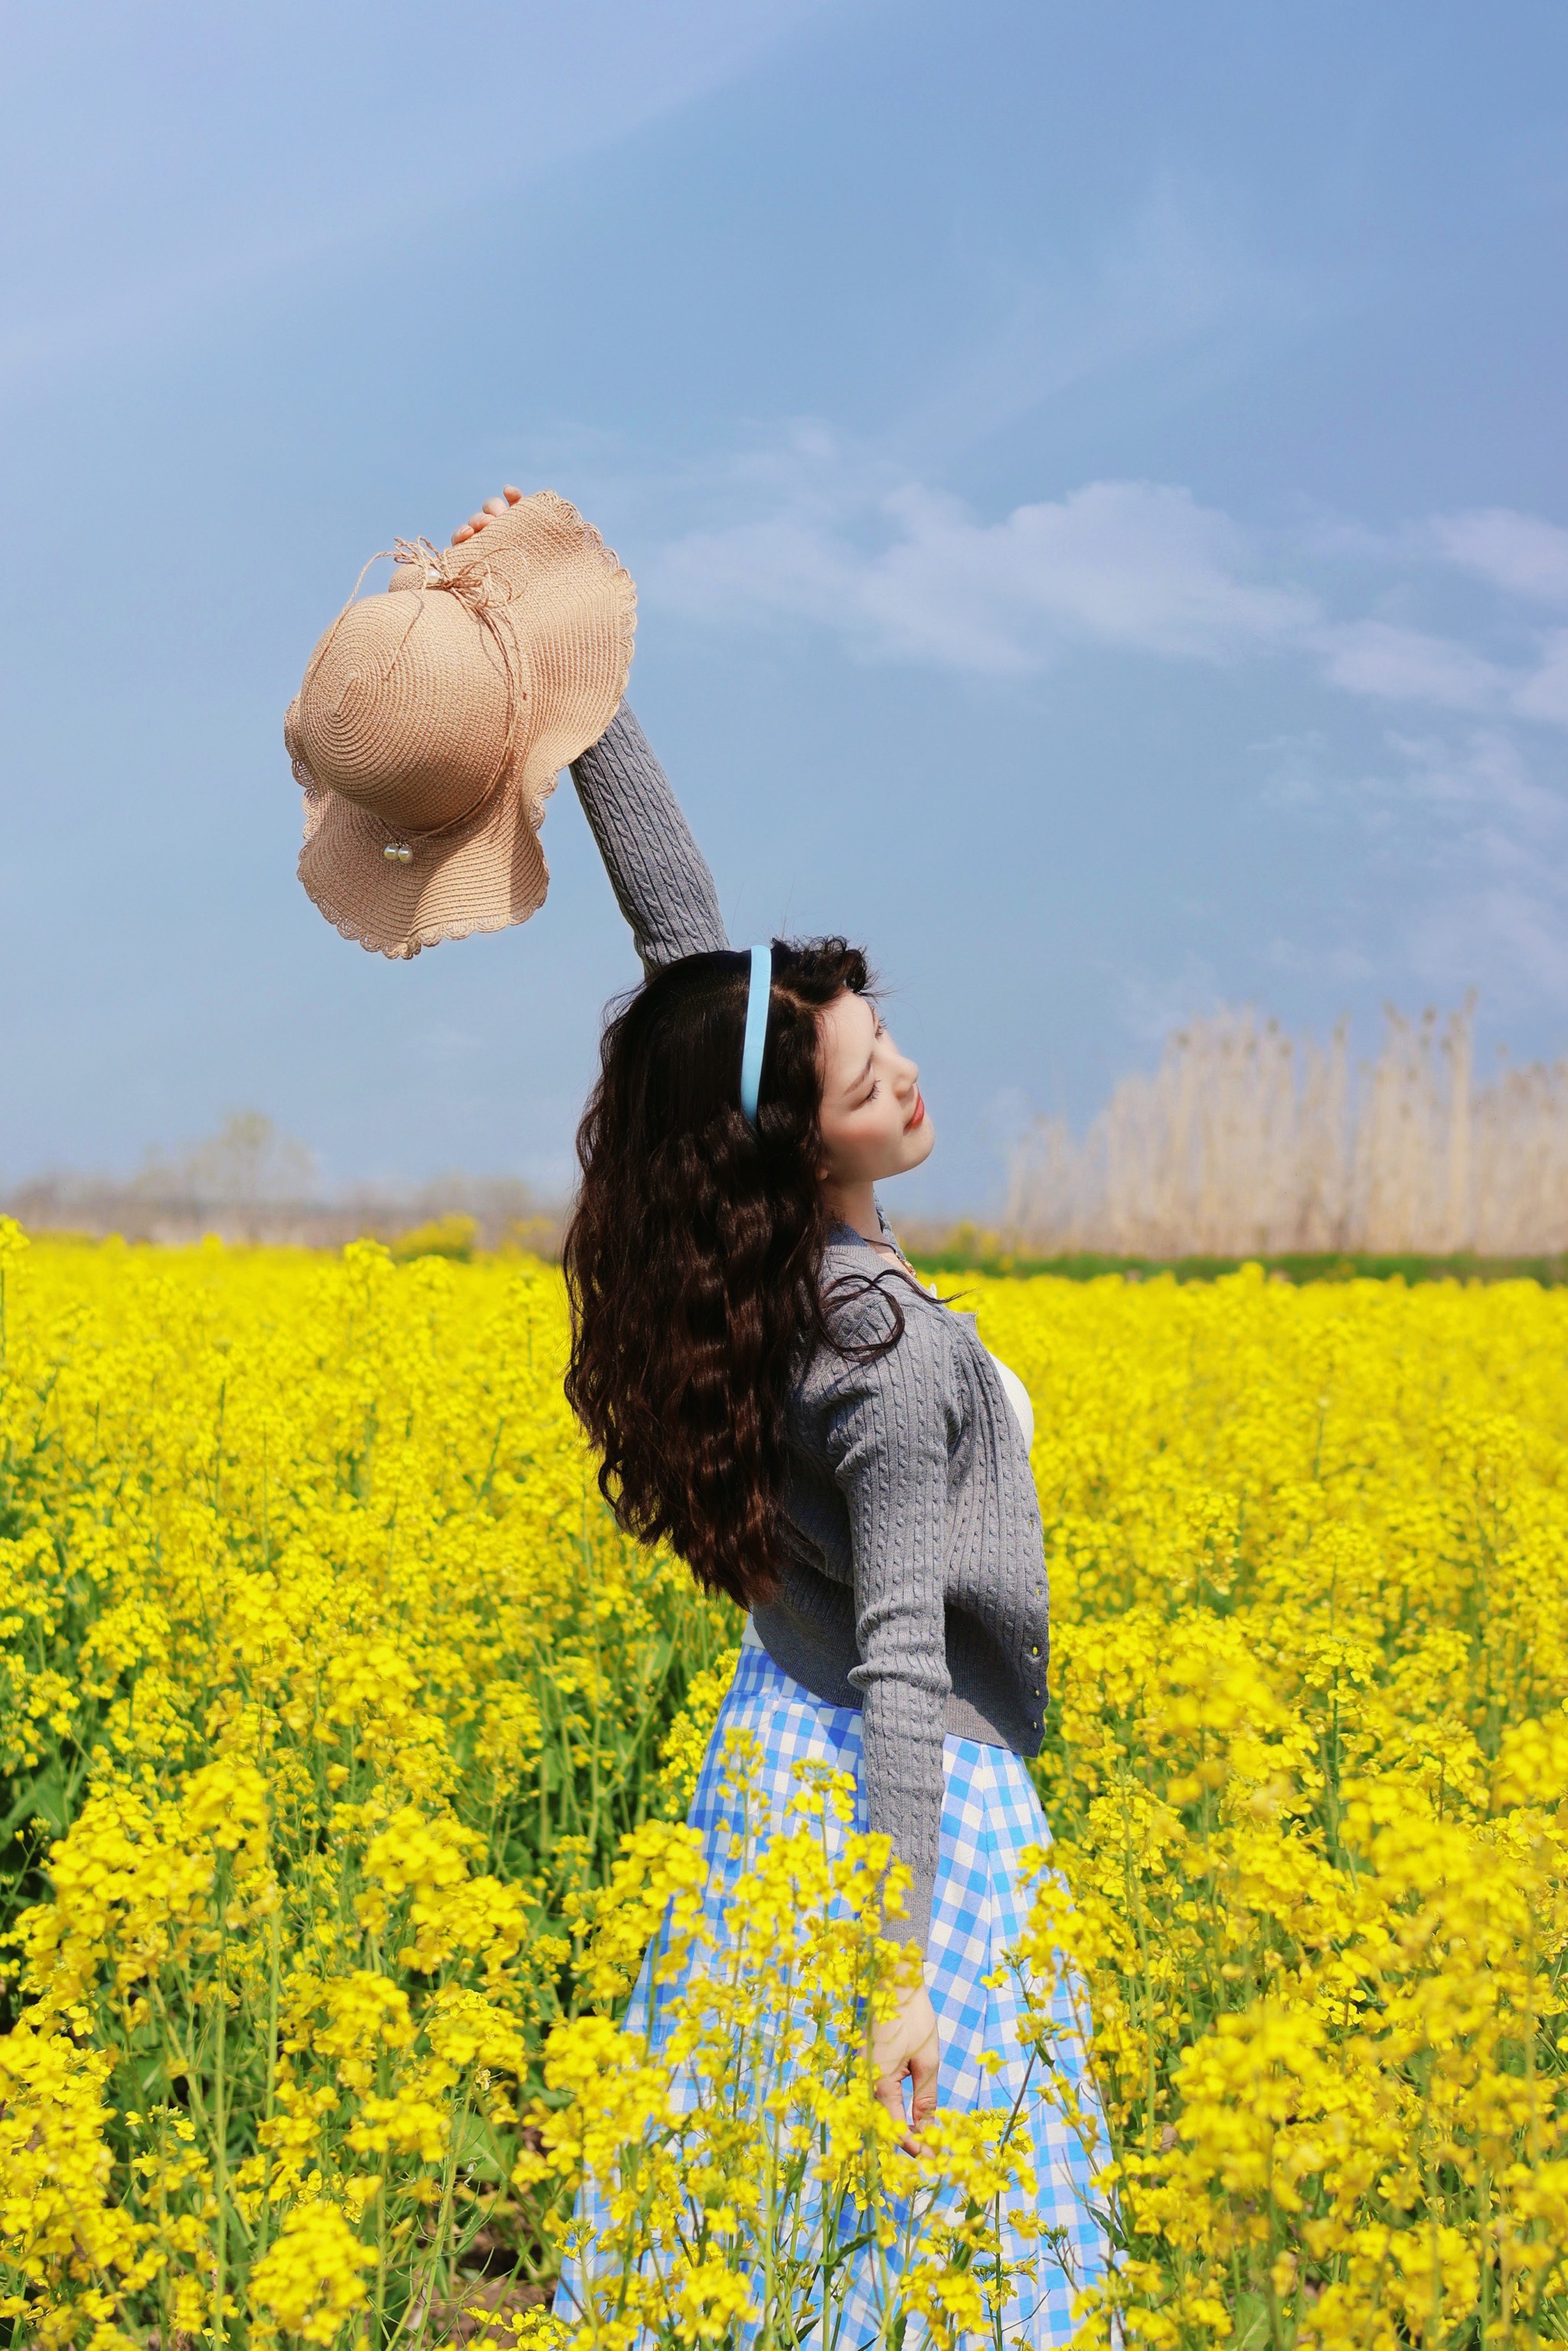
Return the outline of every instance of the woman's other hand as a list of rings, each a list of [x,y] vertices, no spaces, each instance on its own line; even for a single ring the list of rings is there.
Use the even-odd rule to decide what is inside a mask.
[[[870,2050],[876,2075],[876,2095],[904,2130],[901,2144],[911,2156],[921,2153],[918,2134],[936,2109],[940,2047],[937,2020],[924,1981],[905,1992],[894,2015],[873,2024],[870,2036]],[[903,2085],[906,2074],[912,2085],[912,2113],[905,2122]]]
[[[492,517],[505,514],[510,507],[521,501],[523,494],[517,486],[507,485],[501,496],[491,498],[452,534],[451,544],[455,546],[468,540],[485,528]]]

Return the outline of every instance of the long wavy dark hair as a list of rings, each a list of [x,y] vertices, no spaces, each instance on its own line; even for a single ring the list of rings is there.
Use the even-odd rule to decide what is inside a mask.
[[[662,969],[616,1008],[602,1035],[601,1072],[577,1135],[581,1185],[563,1249],[573,1329],[566,1395],[603,1458],[598,1480],[621,1525],[644,1540],[666,1539],[702,1583],[748,1607],[775,1594],[785,1469],[785,1416],[791,1379],[813,1343],[832,1341],[820,1284],[828,1220],[821,1188],[821,1010],[846,991],[869,993],[872,983],[864,954],[838,937],[775,945],[768,1038],[755,1130],[739,1107],[739,1077],[750,964],[743,952],[693,955]]]

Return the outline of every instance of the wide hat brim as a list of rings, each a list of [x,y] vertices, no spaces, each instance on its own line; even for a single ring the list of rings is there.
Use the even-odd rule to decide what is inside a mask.
[[[519,502],[464,546],[399,566],[385,594],[352,603],[319,644],[286,725],[286,738],[307,799],[298,877],[317,906],[345,937],[394,959],[408,959],[432,945],[524,922],[544,902],[549,878],[538,831],[560,770],[600,738],[624,695],[636,625],[633,582],[598,534],[567,500],[547,491]],[[372,668],[355,648],[352,615],[377,625],[358,630],[360,640],[411,642],[401,617],[410,590],[440,610],[441,630],[420,632],[420,644],[464,646],[467,631],[486,685],[494,689],[498,645],[517,692],[513,729],[497,780],[467,815],[426,832],[400,778],[405,820],[391,819],[371,776],[354,770],[345,789],[335,789],[333,720],[340,717],[346,688],[358,691],[361,721],[367,677],[372,681],[370,736],[393,769],[407,716],[382,689],[392,664]],[[424,656],[414,690],[427,699],[445,693],[446,669]],[[466,599],[484,607],[483,626]],[[484,706],[494,724],[494,691]]]
[[[537,794],[500,789],[471,817],[431,843],[411,841],[408,862],[387,860],[388,828],[378,818],[336,793],[307,794],[307,835],[298,861],[298,878],[316,904],[344,937],[393,959],[409,959],[428,946],[524,922],[544,904],[549,877],[538,831],[544,799],[555,785],[554,768]]]

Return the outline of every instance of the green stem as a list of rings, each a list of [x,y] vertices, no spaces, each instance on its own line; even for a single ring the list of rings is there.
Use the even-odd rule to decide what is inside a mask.
[[[436,2282],[450,2226],[460,2145],[465,2135],[471,2103],[472,2079],[465,2084],[464,2096],[453,2132],[444,2176],[442,2199],[435,2230],[431,2262],[426,2277],[419,2319],[419,2327],[412,2351],[423,2351],[436,2290]]]
[[[263,2123],[271,2124],[275,2109],[279,1976],[279,1912],[276,1907],[269,1917],[269,1964],[267,2070]],[[260,2217],[260,2252],[266,2253],[270,2235],[271,2147],[268,2140],[264,2143],[264,2175]]]
[[[216,2199],[214,2285],[213,2330],[215,2351],[224,2351],[226,2270],[228,2188],[226,2160],[227,2116],[225,2067],[226,2047],[226,1950],[225,1889],[221,1870],[219,1881],[219,1961],[216,1989],[217,2010],[214,2073],[214,2167]]]

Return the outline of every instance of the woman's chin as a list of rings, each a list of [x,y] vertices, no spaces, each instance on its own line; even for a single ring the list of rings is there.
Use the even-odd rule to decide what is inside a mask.
[[[915,1128],[904,1130],[894,1144],[891,1139],[884,1151],[862,1163],[862,1181],[867,1176],[873,1183],[885,1181],[912,1170],[924,1163],[930,1155],[935,1144],[935,1132],[928,1112]]]
[[[935,1130],[929,1113],[925,1111],[917,1127],[904,1132],[897,1172],[906,1172],[921,1165],[931,1155],[936,1141]]]

